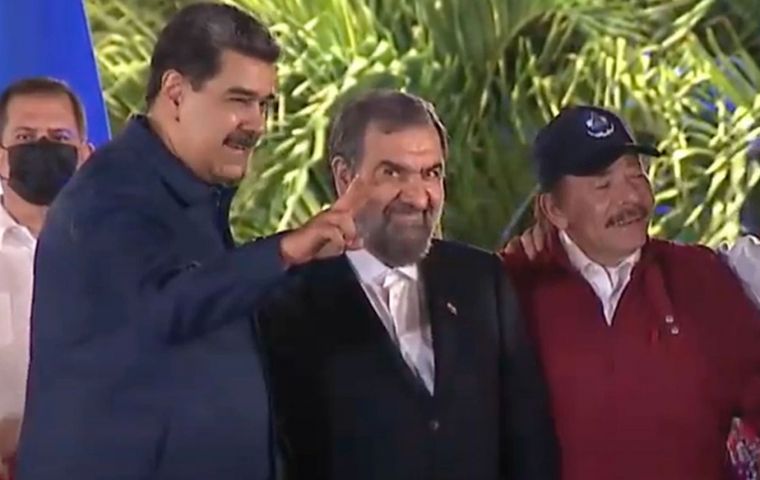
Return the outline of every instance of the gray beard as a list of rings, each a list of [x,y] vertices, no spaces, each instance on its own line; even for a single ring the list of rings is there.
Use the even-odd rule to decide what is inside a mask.
[[[391,267],[400,267],[417,263],[425,257],[429,251],[433,234],[433,227],[430,221],[430,215],[426,215],[423,223],[399,226],[382,218],[380,222],[365,219],[357,222],[360,234],[364,240],[365,248],[385,264]]]

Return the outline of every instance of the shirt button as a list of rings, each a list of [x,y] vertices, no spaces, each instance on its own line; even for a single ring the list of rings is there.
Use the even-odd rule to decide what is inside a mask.
[[[680,332],[680,330],[678,326],[673,326],[670,331],[672,335],[678,335]]]
[[[440,424],[438,420],[437,420],[434,419],[429,422],[429,427],[431,431],[436,432],[439,430],[440,426]]]

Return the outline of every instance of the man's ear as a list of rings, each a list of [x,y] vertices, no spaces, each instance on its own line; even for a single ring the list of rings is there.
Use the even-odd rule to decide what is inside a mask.
[[[81,167],[89,158],[95,151],[95,147],[93,143],[89,142],[84,142],[77,148],[78,154],[78,163],[77,168]]]
[[[353,175],[352,169],[347,160],[343,157],[338,155],[331,159],[330,164],[335,190],[338,196],[342,195],[346,190],[351,182]]]
[[[175,70],[169,69],[162,75],[161,86],[161,91],[159,95],[163,95],[169,102],[168,108],[171,112],[176,121],[179,121],[179,111],[184,95],[187,82],[185,78],[182,74]]]
[[[538,195],[537,202],[537,213],[541,215],[543,219],[559,230],[566,230],[568,226],[568,220],[561,206],[558,193],[556,192],[543,192]]]
[[[10,174],[10,169],[9,165],[8,152],[5,147],[0,147],[0,178],[4,179],[8,179]]]

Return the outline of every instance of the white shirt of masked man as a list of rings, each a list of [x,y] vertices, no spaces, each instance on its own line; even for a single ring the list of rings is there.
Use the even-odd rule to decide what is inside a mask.
[[[24,406],[27,373],[29,360],[29,344],[30,322],[33,282],[33,265],[36,240],[27,228],[17,223],[0,203],[0,396],[0,422],[11,422],[21,418]]]

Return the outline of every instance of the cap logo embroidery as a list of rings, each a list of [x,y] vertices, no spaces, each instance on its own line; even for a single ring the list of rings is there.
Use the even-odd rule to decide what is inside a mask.
[[[611,135],[615,129],[614,125],[604,116],[595,112],[591,112],[585,123],[586,127],[586,131],[588,135],[594,138],[605,138]]]

